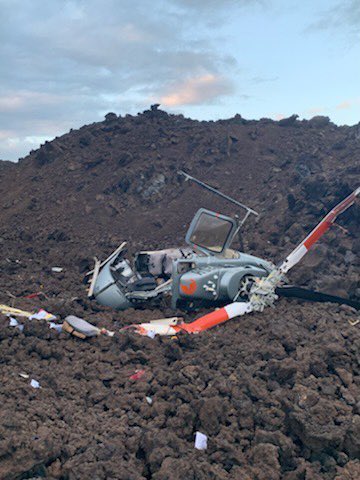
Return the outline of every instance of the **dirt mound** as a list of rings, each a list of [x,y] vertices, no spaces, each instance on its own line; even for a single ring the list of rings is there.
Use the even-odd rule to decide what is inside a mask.
[[[360,330],[348,323],[355,313],[337,306],[308,304],[284,299],[271,310],[232,322],[197,336],[181,336],[177,339],[143,338],[130,333],[116,333],[114,338],[97,338],[84,342],[49,329],[41,320],[26,323],[23,332],[9,326],[6,317],[0,318],[1,375],[0,478],[12,480],[39,477],[67,480],[84,479],[252,479],[256,480],[351,479],[359,478],[360,420],[358,359],[360,344]],[[202,206],[235,215],[234,208],[197,187],[184,182],[177,172],[181,168],[249,205],[261,213],[259,221],[249,221],[243,234],[245,250],[276,262],[284,258],[329,208],[360,184],[360,127],[336,127],[324,116],[300,122],[295,115],[278,123],[267,119],[248,121],[239,116],[216,122],[200,122],[153,109],[136,116],[107,115],[104,122],[85,126],[46,144],[15,165],[0,161],[1,225],[1,302],[9,304],[16,296],[15,307],[30,309],[40,306],[62,317],[74,313],[97,325],[116,330],[129,323],[173,314],[167,306],[158,310],[115,312],[88,301],[81,281],[95,254],[104,258],[123,240],[127,240],[132,250],[182,245],[185,231],[196,209]],[[359,299],[360,208],[356,205],[338,220],[348,234],[334,227],[301,265],[290,274],[291,281]],[[194,434],[198,430],[209,436],[207,451],[194,450]],[[40,290],[48,296],[43,301],[23,297]],[[138,381],[129,379],[136,370],[146,371]],[[30,387],[30,378],[40,381],[41,389]],[[61,273],[50,270],[54,266],[64,267]]]

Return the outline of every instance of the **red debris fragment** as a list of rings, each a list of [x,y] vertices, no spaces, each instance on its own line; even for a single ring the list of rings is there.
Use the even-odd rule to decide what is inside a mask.
[[[42,292],[36,292],[38,293],[33,293],[25,296],[24,298],[30,299],[35,298],[42,294]]]
[[[133,373],[130,377],[129,376],[130,380],[134,380],[135,381],[140,379],[145,374],[145,370],[136,370],[134,374]]]

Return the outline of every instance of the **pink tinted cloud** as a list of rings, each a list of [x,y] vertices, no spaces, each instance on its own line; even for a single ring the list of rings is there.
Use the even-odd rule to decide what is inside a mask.
[[[1,96],[0,99],[0,111],[9,111],[16,110],[22,107],[23,105],[23,99],[18,95],[11,95],[7,96]]]
[[[160,103],[169,107],[174,107],[182,105],[199,104],[206,103],[218,97],[232,93],[233,89],[229,81],[224,77],[210,73],[206,73],[201,75],[189,78],[172,86],[172,88],[164,95],[160,99]]]
[[[344,101],[342,102],[336,106],[337,111],[338,110],[342,110],[351,108],[352,106],[351,102],[347,101]]]
[[[11,130],[4,130],[0,129],[0,141],[2,140],[6,140],[16,135],[16,132]]]
[[[7,94],[0,96],[0,111],[7,112],[13,111],[17,111],[29,106],[36,105],[52,105],[60,103],[64,101],[64,97],[60,95],[39,92],[25,91],[20,91],[18,92],[11,92]]]

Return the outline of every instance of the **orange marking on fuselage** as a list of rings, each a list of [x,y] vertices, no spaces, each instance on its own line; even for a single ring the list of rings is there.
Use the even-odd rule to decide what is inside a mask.
[[[180,285],[180,288],[183,294],[184,293],[186,295],[190,295],[194,294],[197,289],[197,284],[195,280],[193,279],[191,279],[189,285],[183,284]]]

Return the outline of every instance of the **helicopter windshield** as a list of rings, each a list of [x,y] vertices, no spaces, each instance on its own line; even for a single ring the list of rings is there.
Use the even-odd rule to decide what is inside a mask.
[[[190,235],[189,240],[193,244],[211,251],[215,253],[221,253],[224,249],[228,241],[234,225],[230,218],[228,221],[227,219],[214,213],[202,211],[198,217],[196,223],[193,228]]]

